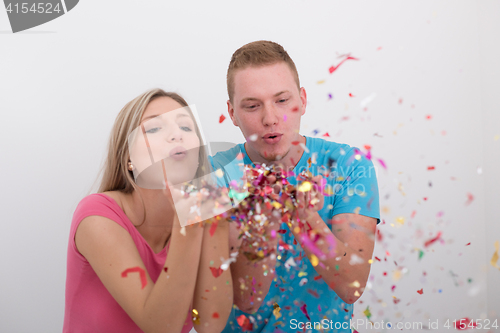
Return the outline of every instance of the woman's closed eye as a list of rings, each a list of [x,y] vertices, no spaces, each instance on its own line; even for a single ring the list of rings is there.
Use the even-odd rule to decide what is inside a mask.
[[[191,132],[193,130],[188,126],[180,126],[180,130],[181,128],[182,130],[187,132]]]
[[[161,127],[154,127],[145,131],[147,132],[145,133],[152,134],[156,133],[161,130]]]

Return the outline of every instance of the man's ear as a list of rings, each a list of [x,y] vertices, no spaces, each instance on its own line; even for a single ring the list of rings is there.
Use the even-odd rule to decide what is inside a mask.
[[[235,126],[239,127],[239,126],[236,119],[234,115],[234,109],[232,105],[230,100],[228,100],[227,103],[228,109],[228,113],[232,121]]]
[[[307,95],[305,89],[306,88],[301,87],[300,90],[300,97],[301,101],[302,111],[301,115],[304,115],[306,110],[307,102]]]

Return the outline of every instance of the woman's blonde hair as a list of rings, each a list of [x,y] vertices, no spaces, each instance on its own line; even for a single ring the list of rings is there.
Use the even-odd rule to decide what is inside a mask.
[[[159,97],[167,97],[172,99],[177,102],[189,112],[195,124],[195,130],[200,140],[199,157],[199,165],[195,176],[195,180],[200,178],[202,175],[210,173],[210,167],[207,154],[198,125],[194,116],[186,101],[179,94],[172,92],[167,92],[159,88],[155,88],[145,92],[134,99],[125,105],[118,115],[113,126],[109,140],[107,157],[103,169],[103,173],[99,188],[97,192],[100,193],[108,191],[119,191],[125,193],[130,193],[138,188],[134,180],[132,171],[128,170],[128,162],[130,158],[128,143],[128,137],[134,130],[140,126],[141,119],[146,108],[150,102]]]

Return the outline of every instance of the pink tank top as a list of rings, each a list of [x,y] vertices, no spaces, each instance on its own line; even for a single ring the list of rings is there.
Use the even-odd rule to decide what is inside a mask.
[[[117,203],[111,198],[101,193],[90,195],[82,199],[74,213],[70,230],[67,260],[67,268],[64,323],[62,333],[136,333],[143,332],[119,305],[102,283],[84,256],[77,250],[75,242],[75,233],[80,222],[86,217],[94,215],[102,216],[114,221],[127,230],[131,236],[136,246],[151,279],[156,282],[165,262],[167,254],[167,248],[156,254],[131,222]],[[193,328],[191,317],[188,314],[181,333],[187,333]]]

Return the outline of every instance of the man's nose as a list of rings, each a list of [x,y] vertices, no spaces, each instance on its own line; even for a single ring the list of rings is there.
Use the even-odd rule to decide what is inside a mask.
[[[279,119],[276,108],[272,105],[264,105],[263,112],[264,113],[263,118],[263,122],[264,126],[272,126],[277,124],[279,120]]]

